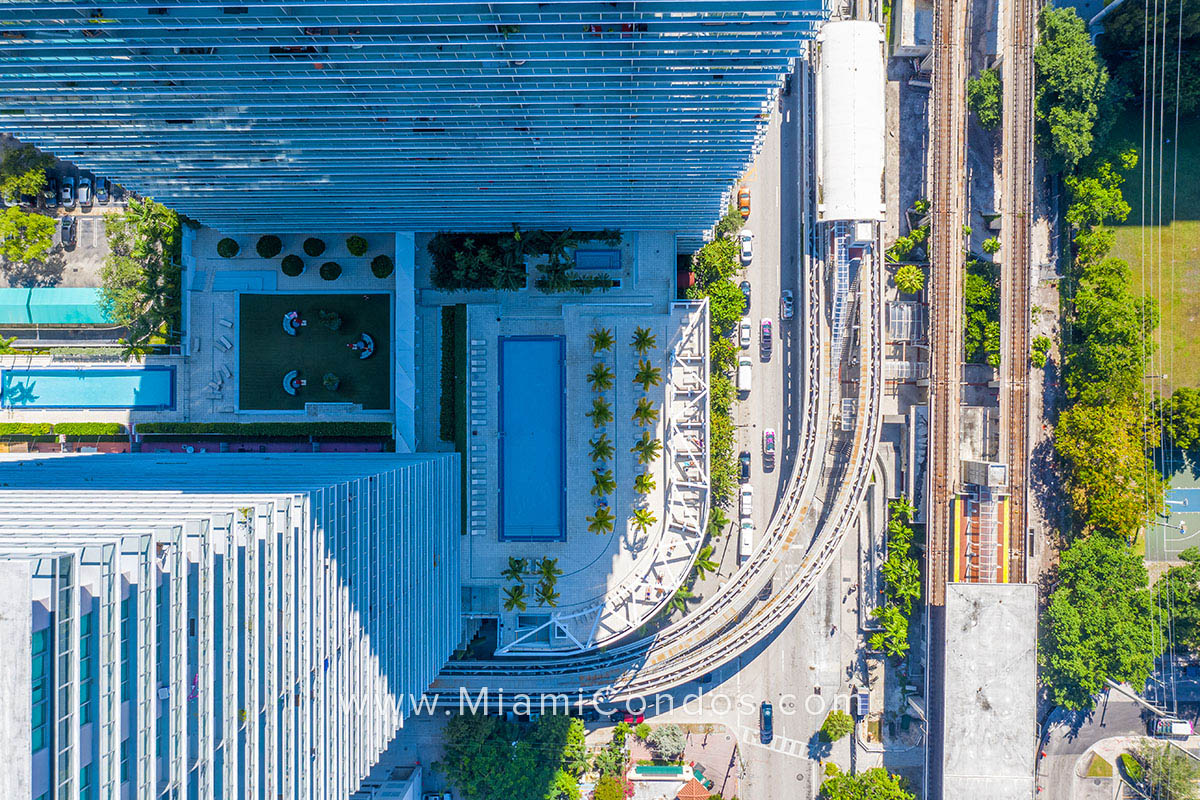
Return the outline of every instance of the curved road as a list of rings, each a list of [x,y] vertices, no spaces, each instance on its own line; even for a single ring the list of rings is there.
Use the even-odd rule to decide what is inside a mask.
[[[805,391],[804,413],[793,461],[797,467],[760,547],[722,590],[691,613],[651,638],[573,656],[449,663],[431,688],[430,693],[477,696],[480,691],[503,689],[508,698],[491,702],[510,702],[514,695],[571,695],[572,702],[600,697],[609,703],[640,698],[680,686],[739,656],[769,635],[803,603],[837,553],[845,535],[850,532],[869,477],[881,425],[882,353],[881,265],[873,264],[870,275],[860,282],[858,360],[863,365],[855,426],[849,437],[830,431],[829,375],[837,373],[837,365],[828,365],[826,313],[820,264],[810,263],[800,270],[803,353],[797,364],[804,377],[794,383]],[[774,594],[762,602],[758,595],[778,573]],[[797,77],[795,84],[807,106],[809,81]],[[803,158],[806,136],[796,142]],[[817,497],[821,487],[834,496]]]

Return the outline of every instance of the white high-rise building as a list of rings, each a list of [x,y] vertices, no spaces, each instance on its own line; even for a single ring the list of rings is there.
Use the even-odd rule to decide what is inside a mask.
[[[457,455],[327,454],[11,456],[0,462],[0,788],[0,798],[100,798],[346,798],[358,789],[410,709],[403,701],[425,689],[460,640],[459,560],[460,472]]]

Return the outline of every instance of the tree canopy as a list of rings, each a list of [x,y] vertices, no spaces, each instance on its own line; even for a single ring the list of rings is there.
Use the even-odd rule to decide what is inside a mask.
[[[1160,76],[1159,103],[1156,108],[1169,116],[1174,115],[1177,94],[1180,115],[1190,115],[1200,109],[1200,1],[1185,0],[1181,3],[1167,3],[1156,9],[1152,30],[1157,29],[1157,37],[1147,36],[1146,4],[1122,4],[1104,19],[1104,34],[1097,39],[1097,47],[1121,92],[1139,96],[1143,90],[1143,78],[1149,50],[1150,61],[1157,65]]]
[[[1171,396],[1161,402],[1164,435],[1169,442],[1180,449],[1189,450],[1200,448],[1200,390],[1186,386],[1175,389]]]
[[[844,773],[831,762],[826,767],[827,778],[821,783],[820,796],[826,800],[915,800],[915,796],[908,790],[908,783],[904,778],[889,773],[882,767],[871,768],[853,775]]]
[[[577,800],[579,796],[577,776],[585,767],[582,723],[579,719],[560,715],[546,715],[531,723],[511,723],[499,716],[459,715],[449,719],[445,730],[443,759],[434,766],[447,776],[466,800],[511,800],[515,798],[543,798],[547,800]]]
[[[669,760],[675,760],[683,755],[686,745],[686,733],[676,724],[663,724],[655,727],[648,736],[647,741],[662,758]]]
[[[999,125],[1001,118],[1002,99],[1000,75],[998,69],[983,69],[979,76],[968,81],[967,92],[968,107],[975,113],[980,125],[986,129],[993,129]]]
[[[8,206],[0,216],[0,255],[9,262],[25,264],[44,260],[53,247],[53,237],[56,225],[56,219],[41,214],[24,212],[17,206]]]
[[[1171,632],[1178,647],[1195,652],[1200,651],[1200,551],[1194,546],[1183,551],[1179,557],[1184,564],[1170,567],[1154,584],[1153,593],[1154,608],[1152,614],[1161,627],[1171,627],[1170,633],[1164,629],[1164,641]]]
[[[1039,39],[1034,55],[1036,140],[1054,170],[1070,170],[1092,151],[1094,144],[1094,126],[1105,98],[1108,74],[1098,57],[1084,23],[1072,7],[1055,8],[1047,7],[1039,15]]]
[[[1140,411],[1128,403],[1102,406],[1079,403],[1062,412],[1055,433],[1055,449],[1064,467],[1064,481],[1074,510],[1083,530],[1122,539],[1132,536],[1143,523],[1147,509],[1161,507],[1164,482],[1153,464],[1146,456],[1143,445]]]
[[[1149,800],[1195,800],[1197,793],[1196,781],[1200,778],[1200,765],[1185,753],[1173,747],[1168,743],[1156,743],[1143,740],[1136,749],[1136,758],[1141,768],[1140,784]]]
[[[181,275],[179,263],[180,229],[178,216],[171,210],[148,199],[130,198],[125,213],[105,215],[105,223],[110,252],[101,271],[102,301],[112,318],[127,329],[127,344],[134,346],[145,346],[155,337],[170,337],[179,317],[181,305]]]
[[[919,293],[925,286],[925,274],[921,267],[915,264],[906,264],[899,267],[896,272],[894,278],[895,285],[900,292],[911,294]]]
[[[30,194],[35,195],[42,190],[46,181],[45,171],[53,164],[53,158],[40,152],[35,147],[26,144],[6,149],[0,155],[0,196],[10,202],[20,194]]]
[[[1061,554],[1056,588],[1052,592],[1040,626],[1039,660],[1053,700],[1073,710],[1090,707],[1093,695],[1105,688],[1106,679],[1141,686],[1150,674],[1156,637],[1149,611],[1150,592],[1147,587],[1147,573],[1142,559],[1116,540],[1095,535],[1074,540]]]

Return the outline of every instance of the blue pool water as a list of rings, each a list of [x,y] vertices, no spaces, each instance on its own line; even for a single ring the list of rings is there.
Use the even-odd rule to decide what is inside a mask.
[[[565,490],[563,341],[561,337],[514,337],[500,338],[500,540],[550,541],[565,539]]]
[[[147,366],[128,368],[28,368],[6,369],[0,372],[0,406],[7,408],[103,408],[172,409],[175,402],[175,368],[171,366]]]

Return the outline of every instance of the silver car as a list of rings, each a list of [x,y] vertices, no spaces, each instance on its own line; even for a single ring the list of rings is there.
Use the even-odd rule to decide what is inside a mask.
[[[61,197],[61,203],[64,209],[69,209],[75,206],[75,177],[68,176],[63,178],[60,199]]]
[[[784,290],[781,295],[781,318],[786,320],[793,318],[794,308],[794,302],[792,290]]]
[[[83,177],[79,179],[77,190],[78,202],[81,209],[87,210],[91,208],[93,203],[92,184],[89,178]]]

